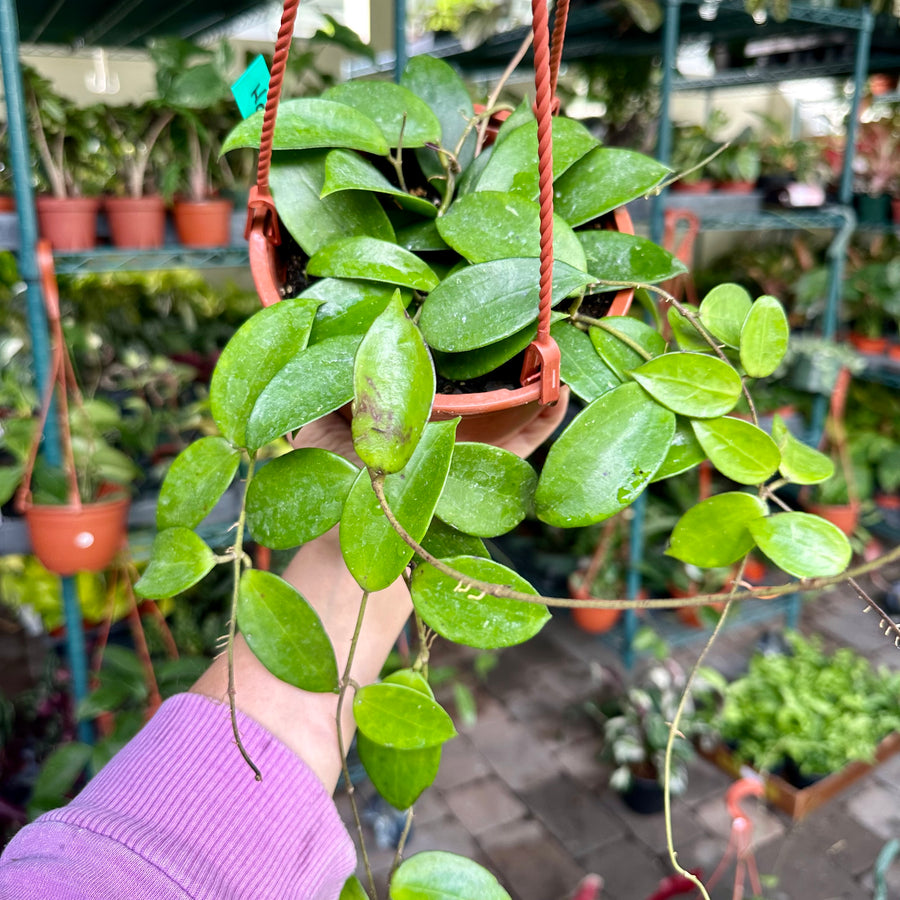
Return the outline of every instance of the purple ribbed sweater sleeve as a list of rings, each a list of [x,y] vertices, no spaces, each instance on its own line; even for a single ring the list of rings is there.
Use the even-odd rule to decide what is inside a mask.
[[[304,763],[260,725],[239,713],[240,733],[248,752],[264,776],[258,783],[234,746],[227,706],[192,693],[168,699],[141,732],[121,750],[68,806],[44,815],[13,837],[0,860],[0,900],[231,900],[334,900],[356,865],[353,844],[326,790]]]

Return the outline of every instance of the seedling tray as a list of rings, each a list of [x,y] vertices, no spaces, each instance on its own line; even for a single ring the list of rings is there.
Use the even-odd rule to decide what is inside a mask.
[[[852,762],[841,770],[831,774],[805,788],[795,787],[779,776],[771,774],[764,776],[767,801],[788,814],[793,820],[798,821],[837,795],[858,780],[866,775],[900,750],[900,733],[893,733],[882,740],[877,749],[875,763]],[[748,768],[738,762],[726,746],[720,745],[711,752],[700,751],[703,756],[734,777],[741,777]]]

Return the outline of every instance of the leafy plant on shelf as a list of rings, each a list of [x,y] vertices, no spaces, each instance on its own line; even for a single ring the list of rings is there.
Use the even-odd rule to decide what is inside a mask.
[[[489,558],[482,540],[512,530],[531,509],[550,526],[579,527],[605,520],[631,505],[652,482],[685,471],[706,458],[740,486],[690,508],[673,530],[670,553],[701,568],[732,565],[755,547],[798,578],[841,573],[851,556],[847,541],[833,526],[809,514],[779,510],[770,491],[786,480],[805,482],[827,477],[827,461],[785,432],[774,440],[754,424],[729,416],[749,380],[774,372],[787,346],[788,324],[780,302],[726,284],[709,293],[698,310],[668,299],[675,342],[669,346],[657,328],[629,316],[600,317],[612,294],[628,286],[659,293],[653,285],[683,270],[681,264],[646,239],[594,226],[602,216],[656,188],[669,170],[638,153],[603,147],[575,120],[554,120],[555,248],[552,333],[562,352],[562,378],[585,406],[552,445],[540,475],[518,456],[484,443],[456,440],[459,418],[429,421],[438,380],[504,379],[503,364],[522,370],[522,353],[535,335],[538,310],[539,224],[536,124],[527,104],[511,113],[492,147],[478,149],[477,117],[461,80],[441,61],[417,56],[398,85],[380,82],[343,83],[321,97],[285,102],[278,116],[271,182],[283,228],[299,246],[302,292],[256,313],[226,345],[210,383],[211,410],[222,436],[197,440],[174,461],[161,491],[152,558],[137,588],[147,598],[169,597],[193,586],[222,561],[234,568],[234,624],[273,674],[305,690],[347,693],[327,637],[307,601],[283,579],[251,566],[242,545],[250,538],[275,549],[302,545],[338,524],[344,561],[365,594],[386,587],[407,572],[421,632],[488,650],[527,641],[548,621],[547,604],[573,606],[568,598],[542,598],[519,574]],[[434,778],[441,747],[456,731],[427,686],[427,639],[411,668],[356,691],[352,705],[361,736],[371,745],[367,772],[386,798],[400,808],[409,807]],[[323,449],[300,448],[258,467],[267,443],[349,405],[354,446],[365,468]],[[219,558],[193,529],[234,479],[243,461],[246,476],[233,550]],[[226,139],[225,150],[259,142],[260,117],[249,118]],[[422,865],[414,856],[393,873],[394,891]],[[488,876],[479,898],[507,896]],[[610,598],[587,603],[620,608],[629,604]]]

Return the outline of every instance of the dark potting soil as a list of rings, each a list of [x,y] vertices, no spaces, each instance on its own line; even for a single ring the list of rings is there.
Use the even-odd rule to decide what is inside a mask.
[[[436,382],[436,393],[444,395],[478,393],[504,389],[513,390],[521,387],[520,378],[524,354],[520,354],[499,367],[484,375],[462,381],[453,381],[437,373]]]
[[[598,294],[593,294],[585,296],[578,310],[580,314],[588,317],[597,319],[605,317],[608,313],[615,296],[615,292],[605,292]]]
[[[281,245],[278,252],[283,266],[283,278],[280,293],[283,300],[295,297],[302,293],[311,283],[306,274],[306,266],[309,259],[286,228],[281,226],[280,230],[281,238]]]

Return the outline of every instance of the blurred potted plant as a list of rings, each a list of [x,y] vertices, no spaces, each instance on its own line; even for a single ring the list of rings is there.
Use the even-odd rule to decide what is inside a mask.
[[[845,282],[843,297],[843,309],[850,327],[850,340],[857,349],[866,354],[883,354],[887,349],[889,341],[888,332],[897,322],[900,317],[900,260],[895,259],[886,261],[877,260],[863,265],[850,272]]]
[[[672,143],[671,166],[680,177],[672,186],[673,191],[702,194],[711,192],[714,186],[714,178],[704,161],[716,151],[718,145],[713,135],[725,118],[722,114],[714,111],[707,126],[697,124],[676,126],[673,130]]]
[[[900,157],[898,153],[898,136],[892,120],[886,119],[860,123],[857,139],[853,164],[855,197],[855,203],[860,223],[884,224],[890,220],[891,208],[891,196],[897,193],[900,174]]]
[[[624,587],[627,568],[627,559],[623,557],[623,553],[627,555],[628,542],[625,533],[628,525],[620,515],[609,519],[598,529],[591,529],[592,536],[599,534],[586,563],[570,574],[568,583],[571,596],[576,599],[602,598],[624,595]],[[572,619],[579,628],[589,633],[603,633],[613,628],[621,615],[621,610],[579,607],[572,610]]]
[[[222,134],[231,122],[224,112],[226,101],[230,96],[227,72],[233,58],[233,51],[226,42],[209,49],[178,38],[158,39],[150,42],[149,51],[156,68],[157,88],[160,100],[174,112],[170,130],[173,151],[164,176],[167,183],[177,182],[180,193],[176,193],[173,214],[179,241],[186,246],[220,246],[229,244],[232,201],[217,196],[219,172],[218,158]]]
[[[165,201],[159,190],[159,176],[163,166],[160,137],[174,116],[174,111],[162,107],[158,100],[139,104],[105,108],[106,125],[115,142],[114,146],[118,175],[115,183],[123,190],[122,196],[107,196],[104,202],[113,244],[120,247],[147,248],[159,247],[163,244],[165,233]]]
[[[95,246],[99,194],[105,189],[114,172],[108,136],[104,132],[105,122],[101,106],[80,108],[56,92],[49,81],[27,66],[23,71],[28,118],[32,140],[40,162],[42,182],[50,194],[38,194],[36,206],[41,234],[58,250],[84,250]]]
[[[759,142],[751,128],[747,127],[707,164],[706,170],[715,181],[717,189],[732,193],[748,193],[753,190],[760,172],[761,151]]]

